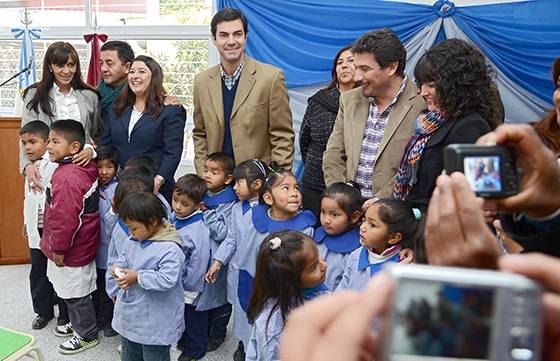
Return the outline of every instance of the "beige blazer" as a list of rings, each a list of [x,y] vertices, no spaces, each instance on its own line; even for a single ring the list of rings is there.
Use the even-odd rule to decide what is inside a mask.
[[[323,169],[325,180],[327,186],[336,182],[344,182],[355,179],[369,110],[369,102],[362,92],[361,87],[341,94],[339,111],[323,157]],[[417,117],[425,107],[425,103],[413,82],[409,79],[390,116],[382,138],[376,162],[374,166],[373,187],[373,193],[378,197],[391,197],[394,180],[403,153],[407,143],[414,131]]]
[[[294,155],[294,134],[288,94],[283,72],[277,68],[246,57],[245,63],[240,78],[232,109],[230,124],[234,154],[236,163],[255,158],[260,159],[267,163],[275,160],[280,166],[290,168]],[[222,94],[222,83],[219,64],[195,76],[193,98],[194,106],[194,125],[193,136],[195,152],[195,166],[198,174],[202,175],[204,162],[208,155],[214,152],[222,151],[225,124]]]

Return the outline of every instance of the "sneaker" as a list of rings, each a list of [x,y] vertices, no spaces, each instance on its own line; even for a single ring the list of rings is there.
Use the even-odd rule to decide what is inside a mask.
[[[211,352],[217,350],[224,342],[226,337],[214,338],[211,337],[208,339],[207,352]]]
[[[87,340],[77,335],[63,343],[59,345],[58,349],[60,353],[65,354],[74,354],[79,353],[97,345],[99,342],[97,338],[95,339]]]
[[[73,336],[74,331],[72,327],[71,323],[67,323],[63,325],[58,325],[54,330],[54,334],[58,337],[64,337]]]
[[[43,316],[44,315],[39,315],[33,320],[32,325],[32,329],[38,330],[42,329],[47,326],[47,325],[49,322],[53,317]]]
[[[68,324],[70,321],[68,319],[60,318],[60,315],[57,319],[57,324],[58,326],[62,326]]]
[[[243,343],[240,341],[236,350],[233,355],[233,360],[236,361],[244,361],[246,357],[246,355],[244,349]]]

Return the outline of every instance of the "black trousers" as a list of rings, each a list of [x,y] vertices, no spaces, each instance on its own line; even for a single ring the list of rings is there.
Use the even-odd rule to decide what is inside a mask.
[[[107,270],[105,269],[97,268],[97,280],[96,282],[97,288],[92,294],[92,300],[94,307],[97,319],[104,319],[110,323],[113,317],[114,304],[110,297],[107,295],[106,288],[106,281],[105,277]]]
[[[80,337],[90,340],[93,339],[97,339],[97,334],[96,317],[95,312],[90,295],[84,297],[67,299],[64,300],[67,305],[71,323],[74,330]]]
[[[29,277],[30,283],[30,288],[33,307],[34,312],[39,315],[45,316],[50,318],[54,317],[55,293],[52,285],[47,276],[47,258],[40,249],[34,249],[30,248],[31,265],[31,269]],[[59,313],[59,320],[62,322],[69,321],[68,311],[65,303],[62,299],[58,299]]]
[[[320,216],[321,202],[321,198],[323,191],[307,187],[302,185],[301,189],[302,197],[302,205],[304,209],[312,211],[316,218],[317,219],[316,226],[320,226]]]
[[[196,306],[185,304],[184,316],[185,318],[185,329],[180,340],[179,340],[178,344],[182,346],[183,348],[181,355],[184,356],[195,359],[199,359],[205,356],[208,342],[209,318],[209,311],[196,311]]]
[[[232,312],[232,305],[228,303],[224,305],[210,310],[208,310],[208,328],[210,338],[225,338],[227,331],[227,326],[229,322]]]

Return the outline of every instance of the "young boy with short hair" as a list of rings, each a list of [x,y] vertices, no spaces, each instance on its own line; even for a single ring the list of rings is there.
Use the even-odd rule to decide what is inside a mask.
[[[96,149],[97,156],[96,162],[99,178],[99,203],[100,225],[100,244],[97,251],[96,258],[97,284],[97,289],[92,295],[98,328],[103,330],[104,337],[112,337],[117,335],[111,326],[114,306],[113,302],[106,292],[105,276],[108,268],[107,264],[109,245],[114,227],[118,220],[118,216],[111,210],[113,197],[118,183],[116,175],[118,168],[118,161],[116,152],[114,148],[110,146],[101,146]]]
[[[33,192],[26,177],[24,195],[24,232],[28,240],[31,260],[31,269],[29,277],[33,308],[37,315],[32,324],[32,329],[43,329],[54,316],[54,306],[53,301],[55,293],[51,283],[47,277],[47,259],[40,249],[39,245],[43,227],[43,213],[45,201],[45,192]],[[47,150],[47,141],[49,133],[49,128],[47,124],[41,121],[31,121],[23,126],[20,131],[20,140],[23,146],[26,158],[36,165],[43,180],[43,184],[47,184],[58,164],[49,161]],[[68,323],[68,313],[64,301],[59,299],[59,316],[57,322],[60,326]]]
[[[210,231],[210,245],[212,253],[216,252],[220,244],[225,238],[227,234],[227,221],[231,214],[232,207],[238,199],[232,186],[235,163],[230,156],[222,152],[217,152],[209,155],[204,164],[204,177],[208,190],[203,202],[207,209],[204,213],[204,221]],[[227,301],[227,271],[219,274],[217,279],[201,296],[201,302],[213,306],[209,311],[209,322],[210,330],[207,351],[217,350],[224,341],[226,334],[226,328],[231,315],[231,305]]]
[[[98,344],[95,310],[90,295],[96,288],[96,272],[95,259],[100,240],[99,195],[97,187],[98,183],[98,174],[95,162],[91,159],[84,167],[72,163],[72,156],[81,151],[85,143],[85,133],[82,124],[74,120],[65,119],[52,122],[49,135],[48,153],[51,161],[58,163],[58,167],[54,172],[46,192],[44,229],[40,245],[43,252],[49,259],[47,266],[47,275],[59,297],[67,303],[70,323],[55,329],[55,334],[60,337],[74,336],[58,346],[59,353],[74,354],[90,348]]]
[[[182,281],[185,294],[185,330],[178,344],[182,351],[178,361],[198,359],[202,358],[206,353],[208,338],[209,320],[208,305],[200,301],[206,288],[213,286],[205,284],[204,275],[210,261],[210,232],[203,220],[202,208],[202,200],[207,190],[205,181],[195,174],[188,174],[179,178],[175,184],[172,199],[173,214],[172,221],[176,228],[183,243],[183,249],[185,256]]]

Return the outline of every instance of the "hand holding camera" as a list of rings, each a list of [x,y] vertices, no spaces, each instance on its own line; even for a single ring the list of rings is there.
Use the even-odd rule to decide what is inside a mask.
[[[558,187],[560,180],[560,168],[554,154],[540,140],[531,126],[527,125],[507,125],[498,127],[494,132],[486,134],[478,140],[477,144],[493,144],[503,145],[515,150],[517,154],[517,162],[523,171],[518,194],[500,199],[485,199],[485,209],[491,209],[509,213],[522,212],[531,217],[545,217],[560,209],[560,194]]]

